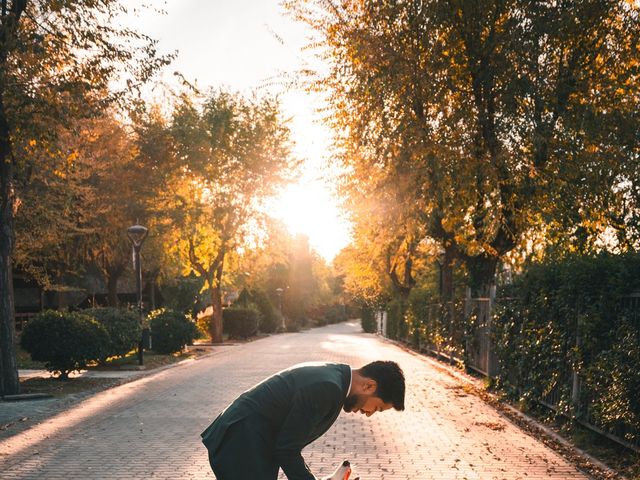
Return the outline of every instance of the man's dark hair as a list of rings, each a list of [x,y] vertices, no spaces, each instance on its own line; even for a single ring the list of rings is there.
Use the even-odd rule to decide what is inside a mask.
[[[405,380],[403,372],[397,363],[390,361],[375,361],[366,365],[360,369],[360,374],[377,382],[377,389],[375,395],[380,398],[383,402],[392,404],[395,410],[401,411],[404,410],[405,384]]]

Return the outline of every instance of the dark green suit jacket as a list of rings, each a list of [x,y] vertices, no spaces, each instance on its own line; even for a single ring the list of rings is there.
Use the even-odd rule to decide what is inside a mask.
[[[214,463],[233,472],[240,463],[246,475],[253,479],[277,478],[272,474],[273,468],[264,465],[275,465],[275,476],[279,465],[290,480],[311,480],[315,478],[308,469],[301,454],[302,449],[326,432],[338,417],[347,394],[351,380],[351,370],[349,365],[332,363],[309,363],[295,366],[277,373],[245,392],[225,409],[202,434],[203,443],[207,446],[215,470]],[[233,435],[229,434],[229,430],[233,430]]]

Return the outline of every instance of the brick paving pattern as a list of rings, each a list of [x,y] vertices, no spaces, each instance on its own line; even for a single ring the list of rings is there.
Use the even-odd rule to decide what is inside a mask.
[[[427,361],[373,335],[361,333],[358,323],[349,322],[299,333],[278,335],[234,347],[225,347],[217,354],[178,366],[98,394],[84,401],[71,411],[63,412],[27,430],[0,442],[0,476],[3,480],[112,479],[213,479],[199,434],[220,411],[240,393],[270,374],[299,362],[322,360],[344,362],[356,367],[376,359],[396,360],[404,369],[408,387],[405,412],[386,411],[368,418],[362,415],[342,413],[328,433],[303,451],[307,462],[318,476],[328,474],[341,460],[350,459],[363,480],[422,480],[585,479],[589,478],[535,439],[522,432],[479,399],[466,393],[455,379],[435,368]]]

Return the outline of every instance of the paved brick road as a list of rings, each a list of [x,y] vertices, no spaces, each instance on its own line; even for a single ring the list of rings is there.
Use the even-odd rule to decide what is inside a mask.
[[[303,361],[324,360],[345,362],[357,366],[375,359],[390,359],[399,362],[405,371],[408,383],[407,410],[403,412],[388,411],[368,418],[355,414],[342,414],[328,433],[305,451],[305,457],[317,475],[325,474],[344,458],[351,458],[363,480],[394,479],[488,479],[583,479],[588,478],[533,438],[527,436],[474,396],[467,395],[451,377],[432,367],[430,363],[374,336],[360,333],[358,324],[346,323],[295,334],[278,335],[247,344],[223,348],[213,356],[179,366],[101,393],[85,401],[73,411],[61,414],[27,431],[0,442],[0,478],[5,479],[213,479],[199,435],[217,413],[239,393],[271,373]]]

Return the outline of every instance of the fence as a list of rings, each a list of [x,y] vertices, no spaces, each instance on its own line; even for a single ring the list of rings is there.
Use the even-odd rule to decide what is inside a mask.
[[[492,299],[488,298],[470,298],[465,300],[465,314],[469,328],[469,333],[466,340],[466,366],[486,376],[491,377],[495,375],[497,371],[497,360],[492,343],[491,335],[492,329]]]
[[[498,360],[495,352],[492,335],[494,302],[508,301],[512,299],[468,298],[460,302],[449,302],[441,304],[428,304],[418,332],[414,339],[415,346],[421,351],[425,351],[449,361],[463,363],[466,367],[489,377],[497,375]],[[592,412],[593,400],[585,397],[580,376],[567,365],[567,370],[557,373],[558,380],[554,388],[538,399],[539,403],[551,409],[559,410],[562,399],[561,391],[571,391],[571,399],[576,415],[575,420],[584,426],[636,451],[640,451],[640,432],[635,431],[624,425],[612,431],[599,424]],[[640,328],[640,294],[621,298],[624,313]],[[380,315],[379,332],[385,334],[387,317]],[[632,442],[627,441],[628,435],[636,440]]]
[[[418,340],[418,349],[425,350],[452,363],[459,362],[464,362],[464,337],[465,333],[464,324],[464,305],[460,302],[448,302],[427,305],[426,316],[426,322],[422,325],[420,333],[417,338]]]
[[[425,311],[426,319],[422,322],[421,331],[415,343],[419,350],[425,351],[454,363],[464,363],[467,367],[487,376],[493,376],[496,371],[497,362],[491,341],[492,301],[488,298],[474,298],[456,302],[436,303],[428,304]]]
[[[563,388],[571,392],[571,401],[575,414],[574,420],[580,424],[630,449],[640,452],[640,432],[628,425],[623,423],[613,428],[607,428],[600,423],[593,410],[593,405],[596,399],[587,397],[583,384],[583,378],[568,366],[566,370],[558,373],[559,380],[551,391],[538,400],[540,404],[559,412],[562,399],[561,390]],[[625,317],[631,321],[636,327],[640,327],[640,294],[620,297],[620,310]],[[625,438],[631,438],[636,439],[630,442]]]

